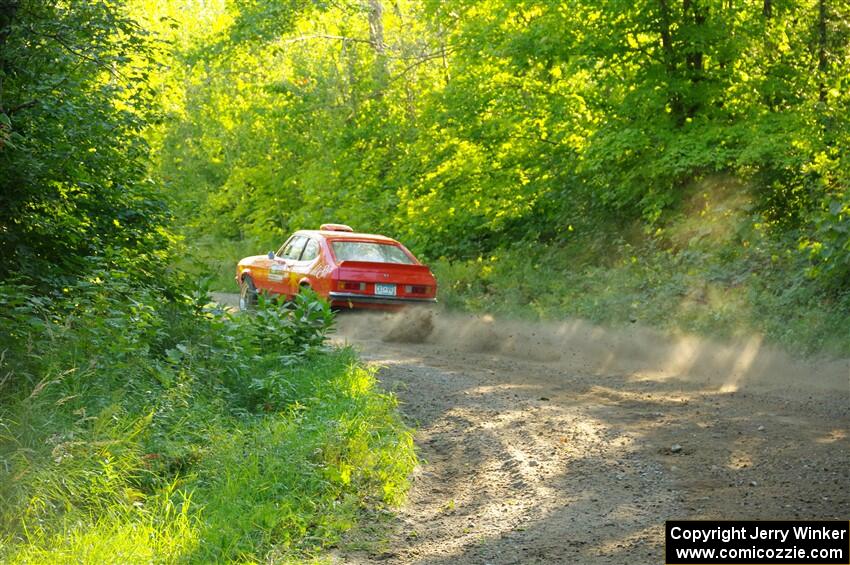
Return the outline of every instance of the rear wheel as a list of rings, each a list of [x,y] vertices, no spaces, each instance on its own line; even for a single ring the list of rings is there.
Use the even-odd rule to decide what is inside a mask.
[[[240,285],[240,290],[239,309],[242,311],[250,311],[255,309],[258,301],[258,295],[257,290],[250,276],[246,276],[242,278]]]

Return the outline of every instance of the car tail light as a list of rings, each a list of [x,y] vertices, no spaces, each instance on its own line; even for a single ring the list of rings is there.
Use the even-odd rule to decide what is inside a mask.
[[[339,281],[339,288],[342,290],[353,290],[366,291],[366,283],[362,282],[348,281]]]
[[[428,294],[430,289],[428,286],[420,285],[405,285],[404,289],[406,294]]]

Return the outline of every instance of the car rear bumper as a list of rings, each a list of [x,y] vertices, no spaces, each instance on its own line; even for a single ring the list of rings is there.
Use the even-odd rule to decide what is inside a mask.
[[[329,292],[329,299],[333,304],[342,306],[355,305],[376,305],[399,306],[414,304],[422,305],[433,304],[437,302],[437,298],[389,297],[338,292]]]

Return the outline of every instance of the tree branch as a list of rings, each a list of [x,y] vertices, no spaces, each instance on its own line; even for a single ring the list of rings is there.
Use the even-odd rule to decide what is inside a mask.
[[[373,41],[366,39],[344,36],[324,34],[312,34],[308,35],[302,35],[298,37],[292,38],[282,41],[282,43],[286,44],[306,41],[314,39],[321,39],[336,40],[346,42],[352,42],[363,43],[368,45],[372,45]]]
[[[17,112],[21,110],[35,106],[39,101],[34,99],[17,105],[5,111],[1,106],[0,111],[10,117]]]
[[[114,78],[128,79],[123,74],[103,61],[84,52],[68,44],[62,36],[54,33],[50,33],[38,32],[30,27],[31,33],[52,39],[70,53],[78,57],[94,64],[98,67],[106,69]]]

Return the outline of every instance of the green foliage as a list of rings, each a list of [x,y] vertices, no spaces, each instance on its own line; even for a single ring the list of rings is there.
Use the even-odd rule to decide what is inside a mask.
[[[23,0],[0,5],[0,215],[0,281],[15,278],[55,287],[72,274],[92,268],[111,268],[119,265],[141,279],[160,280],[167,260],[165,251],[171,237],[163,227],[169,215],[156,186],[147,175],[148,147],[142,133],[154,111],[154,98],[148,80],[157,45],[115,2],[47,2]]]
[[[774,241],[810,260],[809,274],[831,288],[840,287],[847,274],[846,215],[840,212],[847,199],[848,89],[850,15],[845,4],[828,0],[799,0],[732,6],[715,0],[622,2],[522,3],[494,0],[484,3],[440,2],[286,4],[287,17],[268,19],[261,14],[282,8],[277,1],[222,7],[216,16],[220,31],[209,35],[184,18],[181,31],[193,48],[173,54],[184,93],[181,113],[163,124],[154,138],[161,175],[192,204],[183,211],[189,240],[255,241],[272,247],[294,230],[332,220],[398,236],[425,258],[467,259],[518,246],[557,244],[573,230],[589,237],[599,224],[623,228],[637,221],[652,230],[681,208],[686,189],[693,181],[723,172],[742,179]],[[251,29],[253,41],[232,43]],[[224,249],[210,261],[218,271]]]
[[[823,354],[850,356],[850,336],[846,316],[850,295],[844,287],[825,294],[821,282],[808,274],[809,261],[784,242],[777,242],[767,233],[765,223],[754,223],[745,215],[750,205],[730,205],[728,200],[706,195],[705,206],[666,224],[652,235],[635,235],[628,242],[609,230],[606,237],[585,238],[577,236],[558,248],[546,247],[501,251],[486,257],[464,261],[439,261],[433,266],[441,282],[441,300],[451,308],[514,317],[555,320],[576,317],[615,327],[639,323],[673,333],[692,333],[724,339],[746,338],[755,334],[798,355]]]
[[[377,391],[373,372],[359,365],[351,351],[330,349],[324,344],[334,319],[326,304],[305,292],[290,304],[263,303],[254,316],[233,317],[208,304],[206,287],[192,290],[181,268],[197,274],[203,271],[173,235],[175,209],[183,222],[202,226],[204,216],[189,217],[205,191],[233,177],[234,195],[210,194],[209,202],[226,208],[243,198],[241,179],[265,184],[276,171],[272,162],[232,175],[211,143],[195,144],[192,123],[171,128],[203,94],[196,81],[210,79],[236,97],[252,94],[223,73],[255,62],[256,48],[290,28],[306,3],[246,2],[230,8],[224,0],[196,3],[137,0],[48,2],[22,0],[0,3],[0,439],[0,560],[13,563],[116,562],[209,562],[296,559],[317,553],[357,521],[361,507],[400,502],[415,458],[409,432],[397,418],[394,399]],[[206,128],[214,117],[228,130],[233,112],[219,99],[198,108]],[[167,167],[151,149],[187,150]],[[200,70],[209,57],[227,63]],[[259,135],[254,149],[260,154],[267,138]]]
[[[394,398],[376,391],[373,372],[360,366],[350,349],[330,350],[323,343],[334,322],[326,304],[304,294],[291,304],[262,303],[255,316],[233,316],[206,304],[205,291],[168,302],[114,270],[65,288],[66,298],[40,299],[23,287],[3,286],[0,326],[4,402],[0,405],[0,531],[3,562],[148,562],[262,560],[269,555],[293,557],[314,554],[356,523],[361,506],[397,503],[405,492],[407,474],[415,463],[411,436],[396,415]]]

